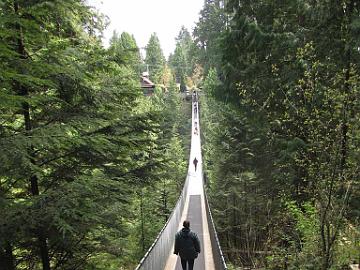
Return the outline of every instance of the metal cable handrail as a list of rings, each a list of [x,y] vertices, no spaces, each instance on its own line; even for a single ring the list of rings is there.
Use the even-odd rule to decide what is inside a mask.
[[[217,234],[216,229],[211,212],[206,192],[204,185],[205,205],[207,214],[209,229],[210,239],[211,239],[213,255],[215,267],[216,270],[226,270],[228,269],[222,251],[219,239]]]

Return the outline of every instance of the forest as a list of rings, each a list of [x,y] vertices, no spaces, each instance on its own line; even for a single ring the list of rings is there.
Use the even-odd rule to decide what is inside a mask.
[[[308,270],[349,270],[351,264],[360,263],[360,114],[360,3],[356,0],[260,0],[205,0],[194,29],[181,28],[175,40],[175,50],[166,60],[157,33],[152,34],[146,47],[146,56],[142,55],[132,33],[114,33],[107,48],[102,44],[102,34],[107,25],[107,18],[84,0],[2,0],[0,4],[0,270],[91,270],[134,269],[168,219],[180,193],[186,176],[190,139],[191,103],[184,98],[184,91],[197,89],[199,93],[206,189],[220,242],[229,269]],[[146,70],[155,87],[151,95],[145,95],[140,83],[140,74]]]

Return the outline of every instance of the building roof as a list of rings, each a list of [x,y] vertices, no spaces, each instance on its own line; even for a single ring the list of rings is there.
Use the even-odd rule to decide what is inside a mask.
[[[148,78],[144,76],[142,76],[140,77],[141,87],[144,88],[155,88],[155,84]]]

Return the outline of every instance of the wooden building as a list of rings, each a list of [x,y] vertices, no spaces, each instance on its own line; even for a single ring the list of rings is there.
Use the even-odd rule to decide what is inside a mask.
[[[149,79],[149,74],[147,72],[143,72],[141,76],[140,77],[141,88],[143,89],[143,92],[145,96],[152,96],[154,92],[155,88],[155,84]]]

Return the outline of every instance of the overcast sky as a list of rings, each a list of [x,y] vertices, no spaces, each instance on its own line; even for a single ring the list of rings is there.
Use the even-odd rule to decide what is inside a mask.
[[[115,29],[119,34],[124,31],[134,35],[139,47],[145,47],[152,33],[156,32],[159,38],[162,49],[166,58],[175,48],[175,39],[183,24],[191,33],[199,17],[199,13],[203,6],[204,0],[88,0],[90,5],[94,6],[104,14],[108,16],[111,22],[104,34],[105,38],[104,45],[108,46],[108,41]]]

